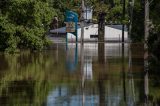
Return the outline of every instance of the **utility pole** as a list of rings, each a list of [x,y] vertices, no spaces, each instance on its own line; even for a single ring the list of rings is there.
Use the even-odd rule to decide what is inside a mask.
[[[125,81],[126,77],[124,65],[125,64],[124,61],[124,28],[125,26],[123,22],[122,23],[122,70],[123,84],[123,91],[124,95],[123,93],[125,104],[126,102],[126,82]],[[122,20],[125,20],[125,2],[127,1],[123,0],[123,9]]]
[[[149,1],[147,0],[145,0],[145,43],[146,43],[149,36]]]
[[[134,0],[129,0],[129,11],[130,21],[128,33],[129,35],[128,34],[129,40],[130,43],[131,41],[131,36],[132,28],[133,16],[133,12],[134,4]]]
[[[81,0],[81,19],[80,17],[81,25],[80,23],[81,27],[81,72],[82,80],[81,78],[82,84],[81,82],[82,92],[82,106],[86,105],[85,104],[85,99],[84,86],[85,81],[84,76],[84,6],[85,8],[84,4],[84,0]]]
[[[125,20],[125,2],[127,1],[123,0],[123,13],[122,20]],[[125,26],[123,22],[122,27],[122,43],[124,43],[124,28]]]
[[[148,83],[148,49],[147,40],[149,36],[149,1],[147,0],[145,0],[145,20],[144,24],[145,22],[144,29],[145,27],[144,41],[144,70],[145,74],[144,79],[144,90],[145,92],[144,91],[145,95],[145,105],[147,106],[148,102],[148,96],[149,92]]]
[[[81,24],[81,43],[85,42],[84,41],[84,11],[85,5],[84,4],[84,0],[81,0],[81,20],[80,18]]]

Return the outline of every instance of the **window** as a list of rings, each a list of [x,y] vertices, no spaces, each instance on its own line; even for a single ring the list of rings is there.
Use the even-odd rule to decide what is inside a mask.
[[[98,38],[98,35],[90,35],[90,38]]]

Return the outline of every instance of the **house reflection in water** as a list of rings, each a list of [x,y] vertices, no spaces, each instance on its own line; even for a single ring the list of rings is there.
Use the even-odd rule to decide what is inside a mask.
[[[93,74],[92,70],[93,72],[92,67],[92,57],[90,56],[85,56],[84,59],[84,64],[83,75],[86,80],[92,80]]]
[[[46,50],[42,52],[37,52],[33,53],[27,52],[21,53],[14,56],[1,54],[0,57],[1,62],[0,69],[1,78],[0,95],[0,106],[23,106],[21,105],[30,106],[95,106],[144,106],[144,100],[146,100],[146,104],[151,101],[153,105],[159,106],[159,86],[154,87],[157,82],[149,79],[149,73],[144,76],[143,64],[143,46],[137,45],[130,46],[133,48],[132,53],[128,53],[129,49],[129,45],[125,43],[124,58],[124,63],[122,66],[122,53],[121,44],[117,43],[106,43],[102,46],[104,54],[99,56],[98,51],[99,47],[97,43],[84,43],[83,49],[80,48],[82,47],[79,43],[77,46],[73,43],[68,45],[68,51],[66,51],[66,45],[61,44],[56,46],[53,50]],[[100,62],[101,59],[98,58],[102,56],[105,62]],[[67,68],[68,63],[75,68]],[[150,98],[151,93],[156,103]],[[82,62],[81,57],[84,57]],[[145,93],[146,97],[143,97]]]
[[[121,57],[122,53],[121,44],[117,43],[105,43],[104,46],[104,55],[105,63],[99,63],[98,54],[98,44],[96,43],[84,43],[83,51],[81,49],[81,45],[79,43],[76,47],[75,43],[69,43],[68,46],[67,56],[66,59],[69,59],[70,63],[72,62],[75,68],[74,73],[71,73],[72,75],[76,73],[81,73],[77,79],[76,83],[71,81],[67,82],[67,84],[61,84],[58,86],[52,91],[51,91],[49,96],[48,97],[47,105],[50,106],[54,105],[75,106],[87,106],[91,105],[93,106],[102,105],[102,106],[106,104],[109,106],[117,106],[123,102],[123,86],[122,79],[121,75],[120,75],[116,73],[121,73]],[[128,44],[125,44],[124,58],[128,58]],[[132,98],[129,98],[128,102],[132,104],[133,104]],[[83,67],[81,71],[79,68],[83,63]],[[75,60],[77,60],[79,64],[74,64]],[[83,56],[84,56],[83,61],[81,61],[81,56]],[[76,50],[77,48],[77,52],[75,52]],[[74,54],[77,53],[77,55]],[[82,71],[84,72],[79,72]]]

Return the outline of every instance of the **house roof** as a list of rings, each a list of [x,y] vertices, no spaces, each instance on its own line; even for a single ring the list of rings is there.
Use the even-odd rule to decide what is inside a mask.
[[[109,27],[117,29],[122,30],[122,25],[106,25]],[[124,30],[127,31],[128,30],[125,24]]]
[[[61,28],[50,30],[50,33],[58,33],[56,32],[61,33],[63,34],[66,33],[66,27],[61,27]],[[115,29],[122,30],[122,25],[105,25],[107,26]],[[124,30],[127,31],[127,29],[126,24]],[[78,30],[80,27],[80,25],[78,25]]]

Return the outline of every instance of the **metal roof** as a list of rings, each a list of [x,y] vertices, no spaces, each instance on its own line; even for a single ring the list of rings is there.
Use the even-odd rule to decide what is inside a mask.
[[[63,34],[66,33],[66,27],[61,27],[61,28],[50,30],[50,33],[58,33],[56,32],[61,33]],[[122,25],[105,25],[107,26],[115,29],[122,30]],[[124,30],[127,31],[127,29],[126,24]],[[78,28],[80,28],[80,25],[78,25]]]

